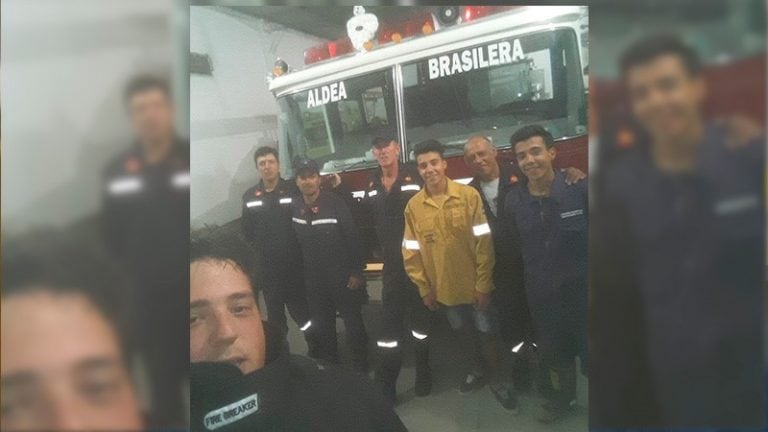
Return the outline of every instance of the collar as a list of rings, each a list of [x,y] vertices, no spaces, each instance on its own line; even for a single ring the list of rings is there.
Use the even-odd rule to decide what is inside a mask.
[[[555,176],[553,181],[551,187],[550,193],[548,197],[544,197],[543,199],[552,198],[557,195],[559,195],[566,185],[565,180],[565,175],[557,169],[555,169]],[[527,186],[527,182],[520,185],[522,193],[524,198],[528,203],[532,203],[539,200],[543,197],[537,197],[531,195],[529,190]]]
[[[446,193],[448,197],[447,201],[452,198],[461,199],[461,194],[460,189],[461,185],[458,183],[446,177],[447,182]],[[424,195],[423,202],[433,206],[438,207],[434,200],[432,199],[427,190],[425,185],[423,189]]]
[[[408,177],[412,177],[411,173],[408,172],[406,165],[398,161],[398,175],[396,179],[395,183],[401,183],[413,181],[413,177],[411,180],[406,180]],[[378,187],[382,185],[383,171],[380,165],[373,173],[371,180],[373,184],[372,186]]]
[[[286,180],[279,176],[275,189],[271,192],[278,191],[285,189],[283,186],[285,185],[286,181]],[[263,180],[264,179],[260,180],[256,187],[257,187],[257,189],[267,193],[264,184]]]
[[[188,169],[189,165],[189,145],[188,141],[180,136],[175,135],[172,140],[171,149],[167,158],[154,166],[170,166],[173,168],[184,169]],[[137,139],[135,139],[132,149],[129,153],[130,157],[137,158],[140,162],[142,166],[149,166],[144,155],[144,151],[141,142]]]

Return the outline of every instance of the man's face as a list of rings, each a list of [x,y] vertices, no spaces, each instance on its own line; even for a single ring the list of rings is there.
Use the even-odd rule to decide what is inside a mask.
[[[419,173],[426,185],[432,187],[440,185],[445,177],[445,172],[447,168],[447,162],[436,152],[427,152],[417,156],[417,166]]]
[[[265,339],[263,327],[255,296],[248,278],[234,263],[228,261],[203,260],[193,262],[190,267],[190,362],[226,362],[237,366],[245,375],[263,367],[265,362]]]
[[[100,311],[84,295],[55,293],[42,289],[4,298],[2,302],[2,338],[3,346],[1,357],[2,407],[0,422],[2,430],[140,430],[143,423],[136,398],[114,329]]]
[[[261,156],[257,158],[256,162],[256,166],[259,173],[262,179],[266,181],[273,181],[278,178],[280,174],[279,169],[279,164],[277,160],[274,155],[270,154],[266,154],[265,156]]]
[[[386,146],[378,147],[373,147],[373,154],[376,158],[378,162],[381,167],[388,167],[394,164],[398,163],[399,158],[400,150],[399,146],[396,141],[392,140]]]
[[[163,91],[159,89],[148,89],[135,94],[129,99],[129,109],[135,130],[141,141],[156,142],[163,141],[172,136],[174,132],[174,111],[170,100],[167,94]]]
[[[297,186],[303,195],[307,196],[311,196],[318,192],[320,188],[321,178],[318,173],[312,172],[302,172],[297,175],[296,180]]]
[[[553,170],[552,162],[555,158],[555,152],[554,148],[547,149],[544,139],[538,136],[534,136],[526,140],[515,143],[514,148],[517,161],[524,175],[532,180],[536,180],[545,176]]]
[[[654,138],[667,140],[683,137],[699,119],[699,111],[705,92],[703,79],[689,74],[680,58],[674,54],[661,56],[646,63],[631,67],[627,72],[625,77],[634,114],[637,119],[650,133]]]
[[[498,164],[496,160],[496,156],[497,152],[494,146],[486,140],[479,138],[473,138],[466,145],[464,151],[464,159],[466,164],[474,176],[487,177],[498,171]]]

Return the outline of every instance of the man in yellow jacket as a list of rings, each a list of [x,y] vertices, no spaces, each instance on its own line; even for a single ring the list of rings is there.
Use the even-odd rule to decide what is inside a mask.
[[[415,148],[417,167],[425,187],[410,199],[405,210],[405,225],[403,245],[403,255],[406,272],[418,288],[425,305],[433,311],[443,307],[452,329],[458,332],[464,350],[476,353],[473,364],[459,390],[466,393],[479,389],[489,380],[492,386],[498,382],[497,332],[494,311],[490,304],[490,293],[493,289],[492,276],[495,261],[490,229],[485,216],[481,197],[474,188],[454,182],[445,176],[447,161],[443,158],[444,146],[436,140],[426,140]],[[508,410],[516,410],[517,405],[514,396],[506,392],[505,398],[496,397]]]

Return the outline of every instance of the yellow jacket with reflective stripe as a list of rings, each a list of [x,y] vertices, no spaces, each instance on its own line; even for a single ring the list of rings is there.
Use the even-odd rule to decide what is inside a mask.
[[[429,196],[425,187],[410,199],[405,210],[405,229],[403,243],[403,255],[406,272],[418,288],[422,297],[431,291],[435,292],[437,301],[448,306],[474,303],[474,291],[488,293],[493,289],[492,274],[495,262],[493,246],[480,195],[475,189],[448,179],[446,194],[448,198],[440,205]]]

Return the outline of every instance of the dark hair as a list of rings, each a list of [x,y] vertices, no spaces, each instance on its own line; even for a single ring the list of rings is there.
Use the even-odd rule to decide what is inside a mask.
[[[509,139],[514,151],[514,146],[518,143],[529,139],[536,136],[541,137],[544,141],[545,145],[547,149],[551,148],[554,144],[554,138],[545,128],[539,125],[528,125],[530,126],[525,126],[517,130]]]
[[[198,261],[209,260],[234,263],[250,280],[254,293],[258,290],[256,286],[257,261],[255,256],[255,252],[241,236],[239,232],[215,225],[193,230],[190,236],[190,264]]]
[[[638,65],[645,64],[663,55],[674,55],[679,57],[689,75],[696,76],[701,72],[702,67],[701,60],[697,52],[690,46],[683,41],[679,36],[670,34],[663,34],[648,37],[637,41],[627,48],[621,56],[620,64],[622,76],[626,76],[629,69]]]
[[[441,158],[445,158],[444,157],[445,146],[440,142],[434,139],[430,139],[421,142],[416,145],[414,149],[414,158],[418,157],[419,155],[431,152],[435,152],[439,154]]]
[[[374,137],[371,143],[372,148],[373,147],[377,147],[382,144],[386,144],[388,145],[393,139],[387,137],[377,136],[378,137]]]
[[[259,157],[263,157],[270,154],[274,156],[276,160],[280,161],[279,160],[277,149],[271,146],[261,146],[255,150],[253,159],[256,164]]]
[[[99,311],[115,331],[124,354],[126,354],[127,320],[130,311],[121,305],[126,304],[125,294],[129,292],[128,278],[121,268],[109,258],[105,251],[93,244],[88,244],[87,239],[79,238],[65,232],[49,229],[36,231],[13,237],[4,236],[2,243],[2,298],[6,299],[10,297],[39,292],[64,295],[81,295]]]
[[[170,98],[171,94],[170,86],[167,80],[159,76],[146,74],[142,74],[131,78],[127,84],[124,91],[124,102],[129,103],[132,97],[140,93],[151,90],[159,90]]]

